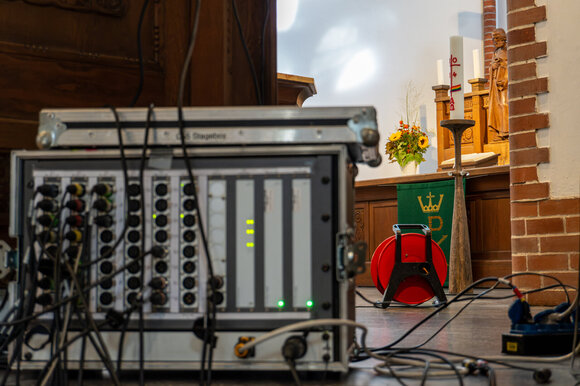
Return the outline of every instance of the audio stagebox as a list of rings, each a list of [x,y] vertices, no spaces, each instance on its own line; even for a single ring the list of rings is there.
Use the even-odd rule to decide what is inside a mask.
[[[178,142],[164,143],[159,139],[176,134],[175,127],[159,125],[164,115],[174,117],[175,111],[158,111],[146,156],[142,157],[143,126],[146,109],[119,109],[126,149],[123,161],[119,148],[106,141],[94,141],[94,148],[79,150],[81,143],[59,143],[71,129],[79,139],[91,132],[89,121],[106,131],[93,111],[66,110],[84,118],[85,126],[74,130],[68,121],[58,121],[59,111],[43,113],[61,125],[45,150],[14,152],[12,156],[11,233],[19,239],[19,268],[34,258],[37,269],[34,283],[20,283],[35,293],[26,295],[38,317],[30,323],[27,344],[21,355],[23,369],[41,369],[52,357],[50,345],[43,344],[54,317],[54,312],[42,313],[73,292],[74,282],[65,268],[56,273],[54,262],[46,256],[59,256],[74,268],[77,282],[86,287],[86,307],[95,319],[112,358],[117,358],[121,331],[106,321],[117,312],[128,317],[122,355],[124,369],[138,369],[139,331],[137,312],[129,312],[139,298],[143,305],[145,369],[197,369],[200,363],[203,342],[199,337],[210,294],[216,306],[216,339],[212,366],[218,370],[288,370],[281,348],[290,337],[299,335],[307,347],[302,357],[296,360],[297,370],[342,372],[348,370],[348,349],[354,337],[351,327],[331,326],[283,333],[241,354],[235,347],[277,328],[301,321],[333,318],[354,319],[352,277],[364,267],[364,248],[354,242],[353,207],[354,161],[376,163],[376,158],[362,155],[374,146],[362,145],[353,151],[362,134],[351,118],[343,120],[346,130],[357,132],[353,140],[324,139],[324,132],[343,129],[333,120],[334,130],[324,126],[336,109],[270,109],[280,118],[267,117],[271,130],[313,132],[318,141],[253,140],[248,143],[227,143],[228,132],[249,136],[255,127],[264,130],[263,114],[257,108],[212,110],[212,118],[194,116],[207,114],[207,109],[186,109],[188,156],[194,181],[190,180],[187,163]],[[104,365],[93,347],[79,339],[67,347],[68,368],[76,368],[83,350],[83,368],[101,369]],[[204,127],[215,118],[233,115],[226,128]],[[72,340],[84,326],[72,318],[66,340]],[[364,108],[368,128],[376,131],[373,108]],[[40,128],[39,143],[46,143],[47,124]],[[224,132],[225,143],[195,144],[195,140],[216,142]],[[201,226],[207,238],[209,257],[203,247]],[[209,284],[208,257],[213,268],[213,283]],[[317,125],[315,117],[322,112],[323,117]],[[110,139],[103,130],[97,134]],[[113,123],[110,113],[105,122]],[[104,109],[98,117],[107,117]]]

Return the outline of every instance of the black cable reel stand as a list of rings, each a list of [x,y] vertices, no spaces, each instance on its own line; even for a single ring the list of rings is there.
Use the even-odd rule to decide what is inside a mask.
[[[409,304],[417,304],[425,302],[434,296],[437,298],[434,304],[438,306],[448,301],[442,287],[447,275],[447,264],[444,254],[439,245],[432,241],[431,230],[425,224],[393,224],[394,235],[383,241],[374,252],[371,262],[371,275],[376,287],[383,295],[382,302],[377,302],[376,306],[380,308],[387,308],[393,300]],[[409,233],[403,234],[401,230],[412,230],[414,229],[421,230],[424,235],[417,233]]]

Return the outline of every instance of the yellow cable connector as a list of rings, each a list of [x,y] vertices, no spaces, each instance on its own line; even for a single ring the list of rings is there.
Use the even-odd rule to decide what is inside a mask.
[[[247,350],[240,351],[241,348],[247,343],[255,340],[255,337],[247,337],[243,336],[238,338],[238,342],[234,347],[234,354],[239,358],[243,359],[254,356],[254,348]]]

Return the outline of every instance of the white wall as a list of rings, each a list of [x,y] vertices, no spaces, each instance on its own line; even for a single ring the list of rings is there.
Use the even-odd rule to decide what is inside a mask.
[[[576,0],[568,0],[556,2],[536,1],[536,5],[547,5],[547,22],[537,23],[536,28],[536,36],[537,42],[547,40],[548,57],[538,60],[537,67],[538,77],[547,76],[549,92],[538,99],[538,111],[543,112],[549,112],[550,128],[545,130],[539,130],[537,137],[539,146],[550,146],[550,163],[539,165],[538,170],[539,179],[543,182],[550,182],[551,198],[580,197],[580,120],[578,116],[580,101],[578,94],[580,87],[580,73],[579,69],[580,57],[580,27],[577,20],[580,13],[580,2]]]
[[[373,105],[377,108],[382,152],[388,137],[394,130],[403,110],[406,84],[412,80],[421,94],[418,105],[420,113],[420,122],[423,129],[429,131],[431,147],[426,155],[427,162],[420,165],[420,173],[433,172],[437,169],[436,138],[436,113],[432,86],[437,83],[436,60],[443,59],[446,84],[448,80],[449,35],[464,35],[465,80],[472,79],[474,74],[472,49],[479,49],[482,58],[482,0],[449,0],[443,1],[423,0],[401,1],[367,0],[278,0],[279,29],[278,34],[278,72],[314,77],[319,94],[305,101],[304,106],[336,106]],[[399,165],[384,162],[377,169],[361,165],[358,180],[374,179],[400,175]],[[284,21],[292,12],[292,3],[297,4],[295,21],[288,27],[289,21]]]

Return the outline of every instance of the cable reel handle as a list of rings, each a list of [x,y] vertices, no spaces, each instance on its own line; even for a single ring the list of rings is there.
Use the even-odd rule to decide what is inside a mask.
[[[398,237],[401,233],[401,229],[421,229],[426,236],[430,238],[431,236],[431,230],[427,225],[423,224],[394,224],[392,228],[394,233]]]

